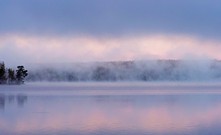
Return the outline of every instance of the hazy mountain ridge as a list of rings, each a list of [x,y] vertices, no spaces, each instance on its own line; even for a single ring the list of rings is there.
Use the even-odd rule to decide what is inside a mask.
[[[216,60],[200,61],[196,60],[150,60],[148,61],[133,61],[111,62],[105,62],[83,63],[77,63],[69,65],[61,64],[63,65],[49,65],[39,66],[34,69],[29,69],[29,76],[27,77],[27,81],[183,81],[194,80],[198,81],[209,80],[221,80],[221,62]]]

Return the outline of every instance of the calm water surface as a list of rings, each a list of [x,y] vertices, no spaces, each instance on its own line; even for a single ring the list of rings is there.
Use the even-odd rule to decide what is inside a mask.
[[[156,83],[154,84],[136,83],[76,83],[78,84],[71,83],[36,83],[32,84],[27,84],[23,86],[0,86],[0,135],[221,135],[221,85],[217,84],[192,84],[186,83],[182,84],[172,83]]]

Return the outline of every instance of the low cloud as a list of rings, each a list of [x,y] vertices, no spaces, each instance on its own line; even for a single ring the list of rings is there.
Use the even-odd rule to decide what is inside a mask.
[[[110,61],[133,60],[163,59],[221,59],[221,56],[219,52],[221,48],[221,42],[217,40],[203,40],[199,38],[193,37],[189,37],[184,35],[180,36],[176,35],[156,35],[148,36],[109,38],[102,38],[87,36],[59,37],[31,36],[11,35],[0,37],[0,56],[1,60],[5,61],[11,64],[15,62],[26,63],[44,63],[77,62],[100,61]]]

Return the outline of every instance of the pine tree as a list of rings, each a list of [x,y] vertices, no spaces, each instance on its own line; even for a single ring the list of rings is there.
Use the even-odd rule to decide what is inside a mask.
[[[15,71],[13,69],[9,68],[8,71],[8,83],[10,84],[14,84],[16,82]]]
[[[4,63],[0,63],[0,84],[6,84],[6,80],[7,80],[6,76],[6,72],[5,65]]]
[[[16,71],[16,75],[17,83],[19,84],[23,84],[24,82],[24,78],[28,75],[28,71],[24,69],[24,66],[17,66],[18,69]]]

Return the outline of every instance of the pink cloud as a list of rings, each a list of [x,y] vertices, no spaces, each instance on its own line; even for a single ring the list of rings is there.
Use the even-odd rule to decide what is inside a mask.
[[[37,62],[43,63],[48,62],[68,62],[91,61],[102,61],[135,60],[158,59],[175,59],[196,58],[202,58],[221,59],[221,54],[218,52],[221,48],[221,42],[212,40],[204,40],[194,37],[190,37],[186,35],[153,35],[133,37],[106,38],[90,37],[85,36],[77,37],[44,37],[24,36],[8,35],[0,38],[0,54],[1,58],[5,58],[5,62],[6,61],[10,60],[10,57],[21,57],[20,61],[25,61],[34,63]],[[6,50],[8,52],[13,52],[13,54],[5,54]]]

